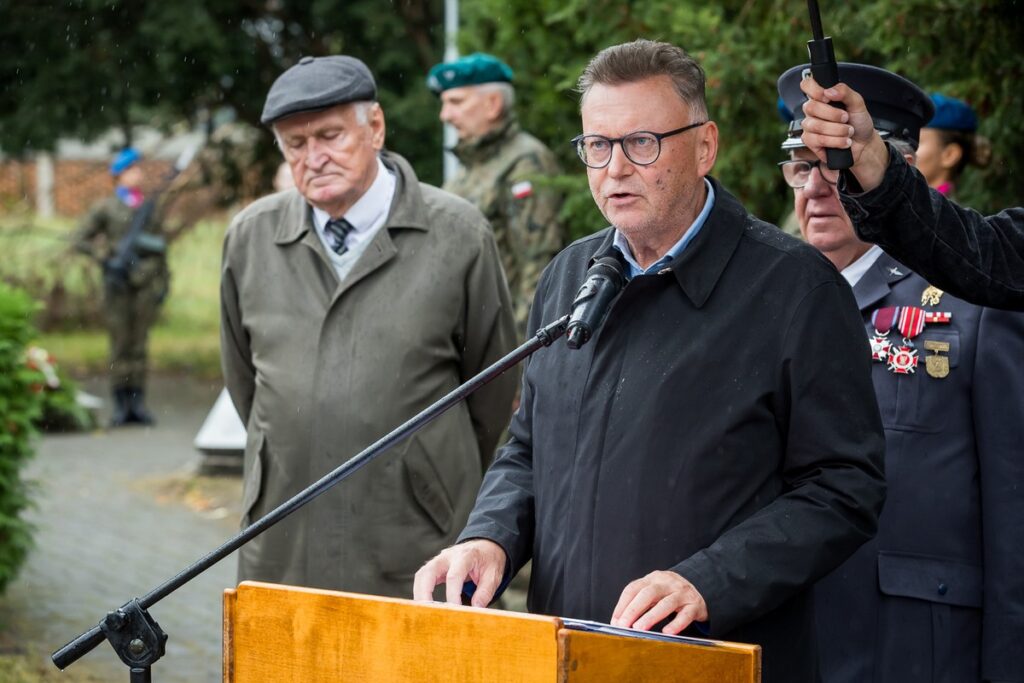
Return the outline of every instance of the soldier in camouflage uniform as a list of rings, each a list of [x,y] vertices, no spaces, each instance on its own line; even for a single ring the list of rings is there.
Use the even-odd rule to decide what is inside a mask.
[[[458,173],[444,184],[444,189],[461,196],[477,206],[489,221],[493,229],[512,296],[518,335],[524,339],[529,310],[537,282],[544,267],[565,244],[565,236],[558,215],[562,200],[560,194],[537,183],[539,177],[556,175],[560,171],[553,153],[535,137],[521,130],[514,112],[514,93],[511,69],[495,57],[478,53],[454,61],[435,65],[428,77],[428,86],[441,97],[442,105],[440,119],[456,128],[459,140],[453,151],[463,166]]]
[[[104,298],[105,319],[110,339],[110,376],[114,402],[111,426],[120,426],[129,423],[151,424],[154,420],[145,406],[144,397],[147,362],[147,338],[169,289],[169,274],[166,258],[166,241],[157,220],[151,220],[135,241],[130,266],[121,277],[108,271],[108,265],[117,252],[121,240],[130,230],[136,213],[142,207],[143,199],[140,187],[144,179],[139,153],[131,147],[118,154],[111,166],[111,173],[117,177],[118,184],[114,195],[99,201],[91,208],[81,223],[74,240],[76,249],[105,265]]]

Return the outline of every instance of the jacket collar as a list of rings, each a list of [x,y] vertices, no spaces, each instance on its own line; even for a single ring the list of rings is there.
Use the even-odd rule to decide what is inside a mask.
[[[674,274],[680,287],[695,306],[699,308],[705,304],[729,262],[746,227],[748,214],[736,198],[726,191],[718,181],[708,175],[707,180],[712,184],[715,194],[715,203],[700,232],[678,258],[674,259],[666,269]],[[588,269],[600,256],[614,255],[622,260],[624,268],[628,273],[628,267],[614,245],[615,229],[613,225],[588,264]]]
[[[910,276],[911,272],[908,268],[887,254],[883,252],[874,263],[857,283],[853,291],[859,310],[864,311],[889,295],[894,284]]]
[[[516,116],[510,112],[499,125],[478,138],[471,140],[461,140],[450,150],[463,165],[475,165],[495,156],[498,148],[513,138],[519,133],[520,129]]]
[[[669,268],[675,276],[680,287],[695,306],[701,308],[709,298],[737,247],[748,223],[748,213],[736,198],[723,188],[717,180],[707,176],[715,191],[715,203],[700,233],[682,254],[671,262]]]
[[[388,230],[406,228],[411,229],[428,230],[427,209],[417,177],[408,162],[398,154],[382,150],[380,157],[385,166],[396,175],[395,196],[383,229]],[[290,194],[275,236],[275,243],[282,245],[294,243],[309,234],[315,236],[310,205],[300,193],[293,190]]]

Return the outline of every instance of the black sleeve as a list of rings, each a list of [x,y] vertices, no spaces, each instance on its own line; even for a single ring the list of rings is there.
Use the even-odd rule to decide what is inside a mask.
[[[857,196],[844,195],[843,202],[861,239],[878,244],[889,254],[921,275],[931,283],[958,297],[979,305],[1015,310],[1024,310],[1024,208],[1009,208],[995,215],[986,217],[973,210],[959,206],[928,186],[921,174],[907,163],[903,156],[889,146],[890,162],[882,184],[870,192]]]

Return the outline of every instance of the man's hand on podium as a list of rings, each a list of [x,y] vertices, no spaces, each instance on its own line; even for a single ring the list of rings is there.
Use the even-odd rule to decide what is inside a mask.
[[[670,571],[656,571],[628,584],[623,591],[613,613],[610,625],[646,631],[675,613],[676,617],[661,629],[664,634],[677,635],[694,622],[707,622],[709,613],[704,599],[693,585],[680,575]]]
[[[432,601],[434,588],[443,581],[446,585],[446,603],[463,604],[462,596],[464,583],[468,580],[476,584],[470,604],[476,607],[488,607],[502,580],[507,559],[505,552],[500,545],[486,539],[476,539],[450,547],[444,550],[418,570],[414,579],[414,599],[418,601]]]

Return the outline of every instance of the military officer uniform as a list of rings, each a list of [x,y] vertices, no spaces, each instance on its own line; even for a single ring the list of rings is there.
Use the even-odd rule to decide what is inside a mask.
[[[460,170],[444,184],[444,189],[465,198],[480,209],[492,226],[512,296],[518,333],[521,339],[525,336],[529,310],[540,274],[551,259],[566,244],[566,236],[558,216],[563,199],[560,193],[544,185],[539,179],[558,175],[560,170],[554,153],[535,137],[522,130],[513,111],[506,111],[503,120],[482,136],[471,139],[464,138],[451,150],[462,164]],[[477,53],[453,62],[439,64],[431,70],[427,84],[438,94],[452,88],[498,82],[511,83],[512,70],[494,57]]]
[[[148,360],[147,355],[148,333],[157,320],[161,306],[169,291],[170,276],[166,256],[166,242],[160,220],[150,220],[134,243],[127,270],[122,277],[104,277],[103,305],[110,346],[110,379],[114,402],[111,426],[118,426],[128,422],[153,423],[153,418],[145,407],[144,398]],[[116,193],[96,203],[81,222],[74,238],[75,248],[105,265],[116,254],[122,239],[130,231],[137,212],[141,210],[143,198],[138,189],[118,186]],[[138,152],[131,147],[116,156],[110,171],[118,177],[141,160]]]
[[[980,307],[946,294],[875,245],[842,270],[851,284],[871,347],[874,386],[885,430],[888,494],[876,536],[816,586],[815,597],[821,673],[824,683],[1024,681],[1018,650],[1024,638],[1024,479],[1024,315]],[[926,95],[910,81],[875,67],[840,64],[840,80],[864,95],[881,136],[916,148],[918,131],[934,110]],[[795,67],[779,78],[779,92],[797,111],[804,98],[798,89],[802,67]],[[802,147],[798,120],[783,148]]]

